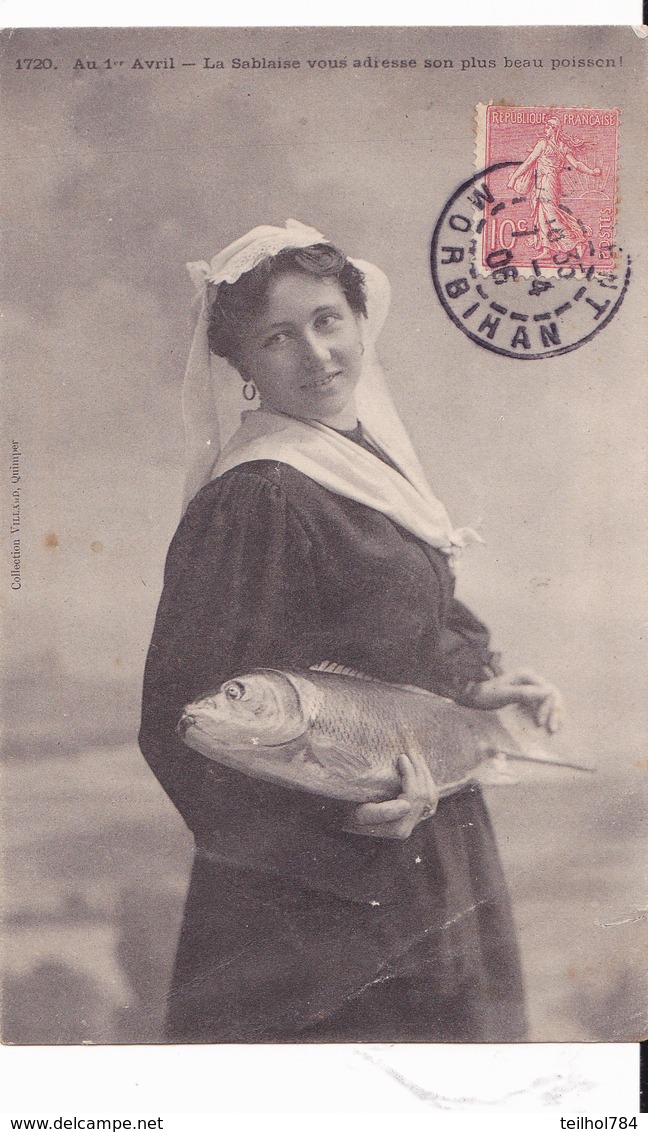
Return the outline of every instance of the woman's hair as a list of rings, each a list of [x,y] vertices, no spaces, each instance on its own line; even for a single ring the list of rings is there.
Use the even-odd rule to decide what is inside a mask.
[[[367,314],[365,281],[362,273],[340,251],[330,244],[318,244],[303,248],[288,248],[264,260],[231,284],[225,282],[208,288],[208,339],[210,351],[235,365],[241,340],[248,327],[263,309],[271,282],[280,275],[296,271],[319,278],[336,280],[342,290],[352,311],[358,316]]]

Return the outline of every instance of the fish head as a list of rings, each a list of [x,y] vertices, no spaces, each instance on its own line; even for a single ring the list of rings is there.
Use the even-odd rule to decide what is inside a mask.
[[[183,739],[191,746],[198,731],[203,744],[213,743],[215,747],[233,748],[252,751],[264,747],[275,747],[292,741],[304,733],[306,726],[299,697],[291,681],[282,672],[271,670],[259,670],[225,681],[217,691],[187,706],[180,719],[178,729]]]
[[[342,736],[341,742],[322,725],[315,735],[316,725],[326,714],[326,697],[324,684],[335,678],[267,668],[256,670],[225,681],[218,690],[189,704],[182,713],[177,730],[186,745],[215,762],[263,780],[347,802],[377,801],[395,797],[400,782],[394,768],[377,769],[365,753]]]

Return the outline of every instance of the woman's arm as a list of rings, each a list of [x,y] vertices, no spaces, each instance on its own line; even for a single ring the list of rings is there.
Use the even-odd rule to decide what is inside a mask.
[[[601,168],[597,167],[591,168],[586,164],[574,156],[569,150],[566,154],[567,159],[572,167],[579,171],[592,176],[599,176],[601,173]]]
[[[462,702],[469,706],[482,709],[491,710],[517,703],[533,718],[538,727],[543,727],[551,734],[556,732],[561,725],[564,714],[564,701],[558,689],[530,670],[525,669],[499,675],[488,680],[469,684],[463,693]]]
[[[508,182],[508,187],[516,191],[517,182],[527,174],[531,167],[539,157],[544,148],[544,140],[540,139],[525,160],[512,173]]]
[[[311,572],[308,540],[293,515],[280,488],[266,477],[239,469],[206,487],[190,506],[172,542],[167,559],[164,585],[146,666],[140,746],[147,761],[194,834],[211,830],[224,808],[235,803],[231,784],[245,792],[249,787],[241,779],[187,748],[175,732],[183,707],[232,676],[263,665],[304,666],[316,659],[303,653],[307,630],[317,618],[317,598]]]
[[[418,823],[434,814],[439,800],[439,792],[425,760],[422,750],[411,744],[408,754],[401,755],[398,763],[402,781],[402,791],[396,799],[380,803],[366,803],[356,807],[353,822],[346,827],[346,831],[375,837],[406,840]]]
[[[436,675],[435,691],[461,702],[466,689],[488,679],[499,669],[497,656],[490,651],[490,634],[485,625],[464,605],[453,596],[454,582],[444,556],[434,555],[430,560],[434,572],[433,579],[437,586],[436,604],[438,615],[430,641],[434,671]],[[435,812],[439,794],[422,752],[412,745],[407,755],[400,759],[402,790],[397,799],[381,803],[367,803],[356,808],[354,824],[346,828],[350,831],[372,836],[402,840],[408,837],[419,822],[429,817]]]

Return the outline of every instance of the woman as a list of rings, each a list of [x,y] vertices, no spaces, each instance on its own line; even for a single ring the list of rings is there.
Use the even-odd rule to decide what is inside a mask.
[[[370,264],[350,261],[313,230],[290,220],[285,228],[257,227],[208,263],[190,265],[204,295],[184,388],[190,463],[187,510],[169,550],[162,596],[146,668],[141,745],[144,755],[195,836],[196,855],[169,999],[168,1041],[521,1041],[525,1035],[522,985],[510,910],[487,813],[478,790],[471,787],[443,800],[428,821],[429,776],[421,758],[402,760],[402,796],[392,802],[352,807],[272,786],[219,766],[184,747],[175,730],[183,706],[231,676],[262,665],[302,669],[324,660],[344,664],[384,680],[421,686],[485,708],[524,702],[548,728],[556,727],[560,706],[555,690],[528,674],[497,676],[485,628],[453,595],[452,557],[471,534],[455,530],[426,481],[382,379],[372,346],[387,313],[389,290],[384,274]],[[225,369],[238,369],[247,400],[258,390],[261,401],[222,450],[218,426],[226,415],[222,403],[208,407],[217,358],[224,359],[219,391],[228,383]]]
[[[575,252],[582,257],[588,243],[588,237],[592,235],[591,229],[571,213],[562,203],[562,173],[567,166],[591,176],[600,176],[601,168],[591,168],[577,158],[572,151],[579,143],[569,142],[562,132],[560,120],[551,116],[546,123],[544,138],[540,138],[532,151],[510,177],[508,185],[513,191],[525,195],[530,192],[533,209],[532,217],[534,234],[530,242],[533,248],[542,255]]]

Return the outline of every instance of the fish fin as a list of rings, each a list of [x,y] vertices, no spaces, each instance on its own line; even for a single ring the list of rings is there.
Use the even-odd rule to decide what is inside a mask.
[[[309,666],[309,671],[345,676],[376,683],[390,683],[348,666],[344,666],[328,661],[323,661]],[[409,684],[396,685],[400,693],[405,691],[427,696],[432,694],[428,690]],[[442,699],[448,702],[453,702],[447,697],[434,693],[438,699]],[[396,687],[394,684],[389,686]]]
[[[338,775],[358,775],[374,769],[370,760],[360,752],[352,751],[332,745],[322,746],[311,744],[311,756],[329,772]]]
[[[376,678],[347,666],[340,665],[333,662],[323,661],[309,666],[309,671],[331,674],[347,676],[372,682],[379,682]]]
[[[579,771],[594,774],[598,771],[595,767],[556,758],[539,748],[534,748],[532,753],[517,753],[507,752],[507,757],[518,760],[522,762],[532,763],[544,766],[561,768]]]

